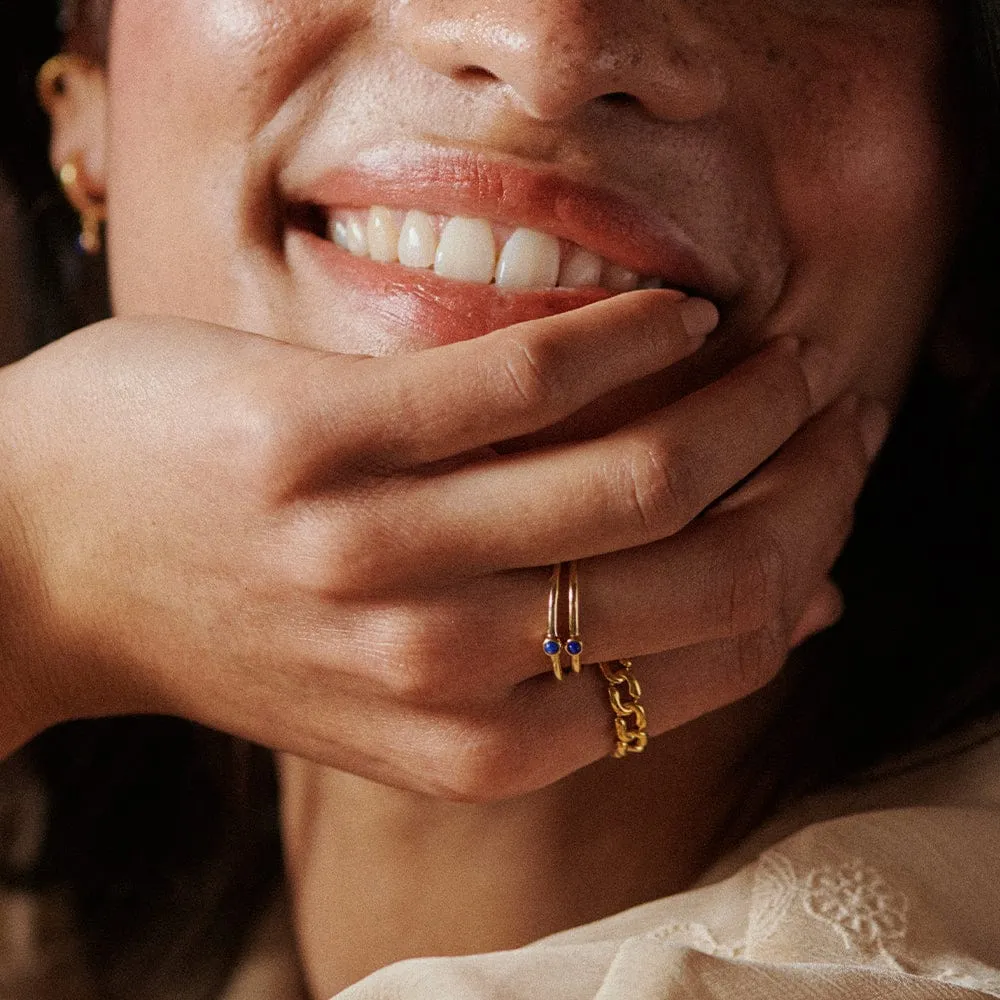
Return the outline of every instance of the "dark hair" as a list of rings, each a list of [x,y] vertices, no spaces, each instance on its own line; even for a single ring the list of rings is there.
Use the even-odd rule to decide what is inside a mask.
[[[996,0],[949,4],[955,63],[947,112],[960,128],[977,194],[944,307],[915,372],[907,398],[859,505],[855,531],[836,569],[848,610],[839,626],[815,638],[793,657],[782,681],[788,687],[786,721],[764,752],[775,769],[802,783],[834,780],[891,752],[915,745],[1000,706],[1000,573],[1000,481],[1000,335],[989,295],[996,289],[1000,203],[994,182],[1000,166],[1000,3]],[[25,754],[48,789],[52,808],[43,855],[30,869],[0,871],[0,883],[61,890],[69,897],[101,995],[107,998],[211,997],[226,979],[249,923],[280,876],[275,784],[269,757],[263,751],[177,720],[135,719],[68,724],[37,739]],[[40,185],[42,124],[25,109],[22,150],[3,148],[4,162],[33,203],[57,200],[52,186]],[[50,28],[40,21],[26,79],[56,41]],[[108,0],[80,0],[73,6],[77,18],[106,10]],[[49,327],[73,328],[72,312],[49,315]],[[64,287],[65,268],[46,278]]]
[[[833,779],[885,755],[934,738],[976,716],[1000,710],[1000,448],[1000,328],[992,302],[1000,275],[1000,195],[996,184],[1000,170],[1000,4],[995,0],[974,0],[949,7],[953,62],[947,113],[958,127],[972,185],[968,223],[939,316],[926,343],[900,413],[857,507],[855,529],[835,571],[847,601],[843,622],[810,642],[794,660],[787,712],[803,722],[801,747],[788,740],[784,748],[807,762],[812,781]]]

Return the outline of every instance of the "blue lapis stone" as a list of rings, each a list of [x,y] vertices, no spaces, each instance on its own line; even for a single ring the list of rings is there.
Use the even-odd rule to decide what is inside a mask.
[[[554,655],[560,652],[561,648],[561,644],[557,640],[549,639],[544,642],[543,648],[545,653],[549,655]]]
[[[569,640],[566,644],[566,650],[569,654],[574,656],[582,653],[582,643],[577,640]]]

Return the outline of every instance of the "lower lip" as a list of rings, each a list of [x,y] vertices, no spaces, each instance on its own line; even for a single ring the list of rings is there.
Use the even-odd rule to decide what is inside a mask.
[[[559,314],[610,297],[613,293],[601,288],[506,291],[494,285],[482,285],[441,278],[431,271],[408,268],[398,264],[386,264],[355,256],[308,230],[288,230],[287,238],[294,242],[301,241],[306,252],[337,285],[360,296],[359,304],[368,308],[393,328],[406,330],[406,339],[421,347],[437,346],[471,339],[517,323]]]

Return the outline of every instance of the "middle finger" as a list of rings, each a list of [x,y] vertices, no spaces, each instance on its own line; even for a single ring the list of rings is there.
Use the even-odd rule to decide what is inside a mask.
[[[539,449],[468,467],[413,484],[400,508],[411,523],[437,523],[441,529],[427,534],[433,545],[420,555],[420,565],[478,573],[580,559],[648,544],[675,534],[712,502],[760,466],[833,396],[836,381],[826,350],[783,340],[771,345],[712,384],[639,421],[600,439]]]

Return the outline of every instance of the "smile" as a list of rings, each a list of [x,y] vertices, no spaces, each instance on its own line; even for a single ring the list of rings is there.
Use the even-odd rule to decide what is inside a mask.
[[[460,150],[392,145],[357,153],[349,165],[329,166],[331,155],[314,151],[293,160],[276,178],[284,216],[281,249],[284,262],[302,292],[301,300],[320,329],[332,310],[348,310],[365,353],[386,353],[431,347],[482,336],[497,329],[566,312],[619,293],[648,288],[724,301],[734,286],[729,267],[715,255],[705,256],[663,205],[588,184],[561,171]]]
[[[514,291],[597,288],[616,294],[642,288],[664,288],[666,283],[656,276],[645,276],[566,239],[524,226],[504,225],[481,218],[433,214],[415,209],[407,211],[376,206],[369,209],[334,209],[327,214],[324,227],[326,238],[355,256],[386,264],[399,264],[412,269],[434,272],[438,277]]]

